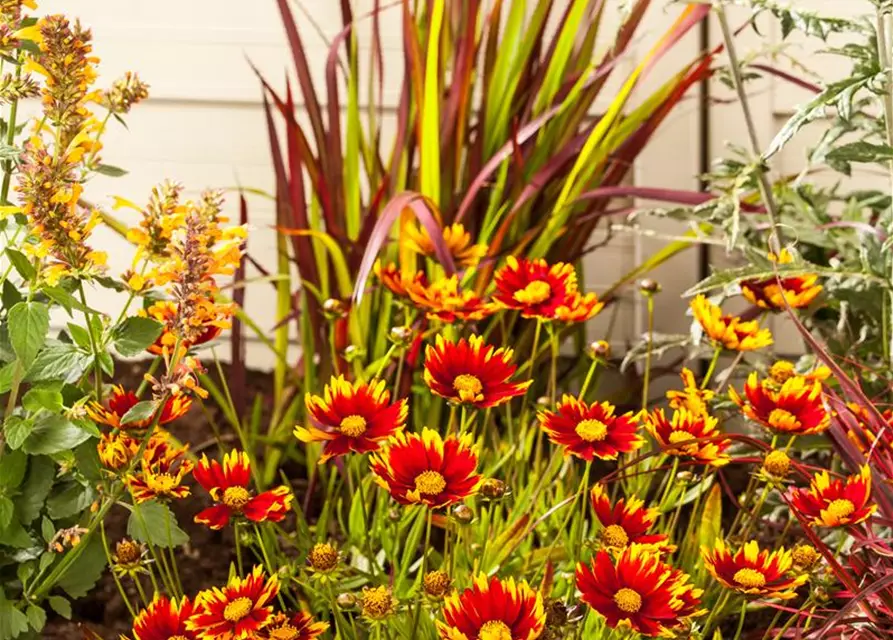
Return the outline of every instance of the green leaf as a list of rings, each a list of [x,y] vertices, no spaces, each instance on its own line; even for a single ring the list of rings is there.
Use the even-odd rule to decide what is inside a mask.
[[[57,494],[50,497],[47,501],[47,509],[50,516],[56,520],[66,518],[87,510],[97,495],[92,488],[83,486],[75,483],[70,485]]]
[[[705,546],[712,548],[716,541],[722,538],[721,524],[722,514],[722,490],[719,484],[715,484],[711,488],[705,502],[701,517],[701,526],[698,533],[700,546]]]
[[[8,247],[5,251],[8,258],[16,270],[23,279],[30,281],[37,274],[35,269],[27,257],[19,251]]]
[[[12,602],[8,601],[2,589],[0,589],[0,640],[12,640],[21,634],[25,633],[28,629],[28,618],[23,612],[15,608]]]
[[[178,526],[176,518],[166,505],[155,501],[149,501],[135,506],[128,520],[127,529],[128,536],[141,542],[153,544],[160,547],[179,546],[185,544],[189,539],[187,534]],[[170,527],[170,545],[168,533],[168,522]]]
[[[26,615],[30,625],[35,631],[41,631],[45,625],[47,617],[44,609],[36,605],[30,604],[26,610]]]
[[[33,554],[34,548],[37,543],[24,528],[21,522],[17,519],[13,518],[8,527],[4,530],[0,530],[0,538],[5,546],[12,547],[22,550],[29,550]],[[35,557],[34,555],[28,555],[29,559]]]
[[[112,334],[114,347],[122,356],[129,357],[140,355],[151,345],[155,342],[162,333],[163,325],[154,319],[141,317],[130,317],[123,321],[113,329]]]
[[[122,168],[115,166],[104,164],[99,164],[95,169],[96,173],[112,177],[120,177],[127,175],[128,171]]]
[[[101,576],[107,564],[105,552],[99,536],[93,536],[87,540],[83,540],[78,544],[86,545],[78,557],[63,574],[57,584],[72,598],[79,598],[85,596],[94,586]]]
[[[48,345],[37,357],[25,377],[26,382],[36,382],[52,380],[59,380],[73,384],[77,382],[92,361],[92,356],[80,349],[75,345],[64,343]]]
[[[882,163],[889,162],[893,157],[893,148],[885,144],[874,144],[863,141],[859,141],[846,144],[831,150],[826,155],[826,159],[831,162],[855,162],[868,163],[875,162]]]
[[[45,516],[41,520],[41,534],[45,542],[48,543],[54,538],[56,533],[56,529],[54,523],[49,517]]]
[[[45,342],[49,329],[49,315],[47,306],[43,303],[33,302],[19,302],[9,312],[9,335],[13,349],[25,368],[30,367]]]
[[[9,489],[17,489],[24,478],[27,467],[28,458],[22,451],[7,451],[0,459],[0,486]]]
[[[52,414],[45,414],[35,422],[34,428],[22,447],[25,452],[31,454],[52,454],[72,449],[89,438],[90,434],[63,416]]]
[[[59,615],[66,619],[70,620],[72,616],[72,610],[70,602],[65,598],[61,596],[50,596],[48,599],[49,606]]]
[[[4,394],[10,390],[12,385],[12,381],[16,371],[16,368],[22,365],[17,361],[12,361],[1,367],[0,368],[0,394]]]
[[[71,315],[73,309],[88,313],[99,313],[95,310],[86,306],[78,300],[68,291],[60,287],[48,286],[41,287],[41,292],[61,306]]]
[[[19,449],[30,435],[34,427],[33,420],[16,415],[11,415],[6,420],[4,424],[4,432],[8,443],[11,449]]]
[[[3,280],[2,290],[0,293],[0,301],[2,301],[3,308],[9,309],[19,302],[23,300],[21,293],[16,288],[9,279]]]
[[[19,564],[16,571],[17,578],[23,585],[27,585],[28,581],[34,573],[37,565],[32,561]]]
[[[89,333],[85,328],[70,322],[67,325],[68,333],[76,345],[82,349],[87,350],[91,350],[92,348]]]
[[[32,388],[22,398],[22,404],[25,409],[31,412],[37,412],[44,408],[54,413],[60,413],[64,408],[62,395],[60,391],[52,389],[38,388]]]
[[[128,424],[135,423],[151,419],[154,415],[157,407],[157,402],[150,400],[139,402],[130,408],[120,419],[122,426]]]
[[[27,476],[20,495],[15,502],[18,513],[18,518],[25,524],[29,524],[36,519],[43,507],[54,482],[56,472],[55,465],[51,459],[45,456],[31,457]]]
[[[351,504],[348,521],[348,532],[352,540],[358,541],[362,541],[368,533],[366,530],[364,513],[365,503],[361,498],[362,493],[358,487]]]
[[[91,441],[86,441],[76,448],[74,451],[77,469],[84,477],[88,481],[94,484],[98,483],[102,478],[101,472],[102,468],[95,442]]]
[[[4,496],[0,496],[0,530],[5,530],[10,524],[13,518],[15,507],[11,499]]]

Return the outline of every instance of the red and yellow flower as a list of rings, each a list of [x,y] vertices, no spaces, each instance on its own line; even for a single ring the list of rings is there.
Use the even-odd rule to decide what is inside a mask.
[[[865,521],[872,516],[877,509],[877,504],[871,504],[871,473],[869,465],[864,465],[859,472],[844,479],[835,478],[831,479],[828,471],[823,471],[815,475],[811,481],[809,488],[792,488],[788,495],[791,506],[813,525],[836,527],[837,526],[854,525]]]
[[[817,274],[809,274],[786,277],[780,274],[778,278],[774,276],[766,279],[745,281],[741,283],[741,293],[751,303],[763,309],[775,311],[782,311],[788,306],[795,309],[807,307],[822,291],[822,286],[817,284],[818,278]],[[775,254],[769,254],[770,260],[778,264],[789,264],[793,262],[793,255],[784,247],[776,258]]]
[[[595,459],[616,459],[619,454],[635,451],[644,445],[645,440],[637,434],[639,417],[631,412],[621,415],[615,415],[615,407],[607,402],[596,402],[589,404],[570,395],[564,395],[557,405],[555,411],[542,411],[537,415],[542,428],[552,442],[565,448],[565,455],[573,455],[588,461]]]
[[[402,430],[405,425],[408,412],[407,402],[404,398],[390,404],[390,395],[384,380],[374,380],[367,383],[358,381],[353,383],[341,376],[333,377],[325,389],[322,397],[307,393],[305,402],[311,424],[308,428],[296,427],[294,434],[301,442],[324,442],[325,446],[318,462],[322,463],[333,457],[344,455],[350,452],[364,453],[378,450],[382,442]]]
[[[520,310],[523,317],[570,322],[581,322],[593,317],[604,307],[595,294],[582,295],[578,290],[577,277],[573,265],[561,262],[550,265],[543,259],[519,259],[510,255],[506,260],[506,264],[494,274],[496,290],[493,295],[497,304],[507,309]]]
[[[382,451],[371,458],[370,467],[377,483],[389,492],[393,498],[402,504],[422,504],[432,508],[441,508],[461,501],[475,493],[480,482],[480,477],[476,472],[478,458],[472,447],[470,435],[443,439],[436,431],[424,427],[422,434],[410,433],[396,434]]]
[[[195,517],[195,522],[208,525],[211,529],[218,530],[222,528],[234,517],[242,516],[253,522],[278,522],[284,519],[290,508],[293,495],[287,486],[280,486],[256,495],[249,489],[251,477],[250,460],[245,452],[234,450],[224,456],[222,466],[217,460],[211,461],[204,455],[194,470],[194,478],[211,496],[217,504],[200,512]]]
[[[759,349],[769,346],[773,343],[771,332],[767,329],[761,329],[757,321],[745,321],[736,316],[723,315],[721,308],[711,302],[703,295],[699,295],[691,301],[691,308],[695,318],[711,341],[716,345],[731,351],[750,351]]]
[[[681,375],[684,387],[682,390],[671,390],[666,393],[670,408],[675,409],[686,409],[691,412],[697,414],[705,414],[708,412],[709,404],[713,399],[715,395],[714,391],[706,388],[702,389],[697,383],[693,372],[687,368],[683,368]]]
[[[424,379],[432,392],[454,403],[469,404],[482,409],[497,406],[525,393],[532,381],[512,383],[510,379],[518,368],[511,363],[513,350],[485,345],[481,336],[472,336],[468,339],[462,338],[456,343],[447,341],[438,334],[435,346],[427,345],[424,369]]]
[[[156,595],[155,599],[134,618],[133,633],[135,640],[169,640],[173,639],[192,640],[197,640],[198,636],[192,631],[187,628],[187,622],[194,612],[193,603],[186,597],[179,601],[170,599],[164,595]]]
[[[893,411],[889,408],[879,412],[881,416],[880,425],[876,427],[868,426],[878,422],[875,416],[871,413],[864,406],[851,402],[846,405],[859,426],[852,425],[840,420],[841,424],[846,428],[847,437],[857,446],[863,454],[873,450],[875,455],[884,452],[889,452],[893,447]],[[840,411],[834,414],[839,415]]]
[[[488,578],[482,574],[476,577],[472,586],[461,593],[455,592],[445,599],[443,610],[444,620],[436,622],[441,640],[533,640],[539,637],[545,626],[546,615],[541,594],[530,588],[526,582],[515,583],[513,579],[501,580],[496,577]]]
[[[409,296],[408,290],[412,287],[419,286],[423,287],[427,286],[427,278],[424,272],[418,271],[413,275],[406,273],[395,263],[389,263],[386,265],[382,265],[381,261],[376,261],[374,268],[374,272],[384,286],[397,296],[405,298]]]
[[[464,321],[479,320],[487,317],[493,313],[496,309],[492,304],[488,303],[471,291],[462,290],[457,274],[447,278],[442,278],[428,285],[421,283],[413,283],[405,288],[410,299],[417,308],[425,312],[428,319],[435,319],[448,323],[452,323],[458,320]]]
[[[647,546],[656,550],[669,550],[668,536],[664,534],[648,534],[660,515],[657,509],[644,507],[644,502],[637,498],[619,499],[613,506],[603,484],[599,483],[594,485],[590,492],[591,504],[594,512],[602,526],[601,540],[605,547],[620,550],[634,544]]]
[[[272,603],[279,591],[279,583],[276,574],[267,578],[264,574],[262,567],[256,566],[245,578],[233,577],[223,589],[213,588],[200,592],[196,598],[194,613],[187,623],[187,628],[203,639],[238,640],[247,640],[256,638],[259,631],[271,622],[273,615]]]
[[[651,637],[663,635],[685,624],[691,618],[705,613],[699,607],[702,590],[694,588],[688,575],[664,563],[657,554],[640,545],[628,547],[614,560],[607,550],[598,551],[589,565],[578,563],[576,570],[576,585],[584,602],[604,617],[608,627],[613,628],[623,624],[640,634]]]
[[[686,409],[675,410],[671,419],[667,419],[663,409],[660,408],[649,414],[646,420],[646,428],[668,455],[690,457],[701,463],[719,466],[727,464],[731,458],[725,452],[731,441],[723,437],[716,418],[705,414],[698,414]],[[711,437],[711,441],[698,441]]]
[[[230,307],[223,305],[219,305],[209,302],[199,310],[203,313],[196,313],[195,322],[199,323],[200,329],[194,339],[181,341],[180,347],[185,350],[214,340],[226,329],[230,327]],[[177,341],[177,337],[175,324],[177,316],[177,303],[169,300],[158,300],[140,314],[161,322],[164,327],[162,333],[156,341],[147,348],[149,352],[158,355],[162,354],[165,349],[169,351],[173,349]]]
[[[91,419],[98,423],[117,429],[143,429],[151,425],[155,416],[121,425],[121,418],[134,406],[140,402],[139,398],[133,391],[125,391],[122,386],[117,385],[112,388],[112,393],[108,398],[105,405],[95,402],[88,404],[86,410]],[[185,415],[191,406],[192,401],[190,397],[182,394],[168,399],[161,411],[157,425],[167,424]]]
[[[313,640],[329,629],[329,623],[314,620],[311,614],[304,612],[299,612],[291,615],[280,613],[275,614],[264,627],[255,637],[261,640]]]
[[[757,372],[752,372],[748,378],[744,388],[744,399],[733,387],[728,388],[730,397],[741,409],[744,415],[750,419],[773,431],[794,435],[809,435],[824,432],[830,425],[830,416],[824,405],[822,397],[822,384],[819,380],[810,381],[801,376],[793,376],[786,379],[778,389],[776,378],[770,378],[760,383]]]
[[[793,561],[791,552],[782,548],[772,551],[760,549],[756,541],[749,541],[733,554],[721,539],[712,550],[702,546],[701,553],[705,567],[718,582],[725,587],[748,595],[784,599],[790,599],[796,597],[796,589],[808,580],[807,574],[795,574],[791,572]]]
[[[458,267],[470,267],[476,265],[487,252],[487,246],[483,244],[474,244],[470,234],[461,223],[455,223],[443,228],[442,235],[444,244]],[[409,224],[402,229],[403,234],[402,239],[405,247],[415,252],[431,258],[436,257],[436,251],[428,231],[421,225]]]
[[[140,503],[159,498],[186,498],[190,493],[190,489],[181,483],[193,468],[193,463],[185,457],[189,446],[177,447],[171,442],[168,436],[151,442],[145,449],[137,471],[127,476],[125,481],[135,502]]]

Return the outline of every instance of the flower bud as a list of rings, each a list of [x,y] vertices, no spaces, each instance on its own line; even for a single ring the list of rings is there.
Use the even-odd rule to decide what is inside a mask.
[[[313,571],[320,573],[326,573],[330,572],[336,568],[340,561],[340,555],[333,545],[326,543],[316,543],[307,554],[307,562]]]
[[[661,291],[661,286],[655,279],[647,278],[640,281],[639,288],[640,293],[645,296],[651,296]]]
[[[348,363],[352,363],[361,359],[365,357],[366,353],[364,348],[353,345],[348,345],[345,349],[343,354]]]
[[[323,312],[326,318],[331,321],[342,319],[348,315],[348,308],[342,300],[334,298],[329,298],[324,301],[322,307]]]
[[[355,608],[357,604],[357,600],[356,596],[349,592],[345,592],[338,595],[336,599],[336,602],[339,608],[343,610],[351,610]]]
[[[802,570],[810,569],[820,560],[821,554],[815,548],[808,544],[802,544],[794,547],[792,551],[792,557],[795,568]]]
[[[436,599],[442,598],[450,591],[452,584],[452,580],[447,572],[440,570],[436,570],[426,573],[423,579],[423,588],[427,596]]]
[[[611,348],[609,343],[604,340],[597,340],[589,343],[586,350],[590,358],[603,361],[611,358]]]
[[[488,478],[482,483],[480,489],[480,494],[485,498],[492,501],[500,500],[506,496],[509,492],[508,485],[502,480],[494,478]]]
[[[452,512],[453,517],[459,524],[470,524],[474,519],[474,512],[471,508],[464,504],[458,504],[453,507]]]
[[[787,454],[783,451],[778,450],[769,452],[765,457],[763,463],[763,469],[772,476],[778,478],[783,478],[787,476],[790,470],[791,461]]]
[[[394,345],[403,348],[410,346],[414,338],[415,333],[411,327],[405,326],[397,326],[390,329],[389,334],[389,338]]]

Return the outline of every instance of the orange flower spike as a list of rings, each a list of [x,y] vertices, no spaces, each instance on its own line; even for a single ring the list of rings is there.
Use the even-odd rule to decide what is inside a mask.
[[[760,308],[778,312],[784,310],[789,306],[795,309],[807,307],[821,292],[823,287],[817,284],[818,277],[815,273],[803,275],[786,277],[782,275],[777,278],[773,276],[764,280],[757,280],[745,281],[741,283],[741,293],[750,302]],[[778,264],[789,264],[793,262],[793,255],[784,247],[777,258],[773,253],[769,255],[770,260]]]
[[[462,338],[457,343],[447,341],[438,334],[435,346],[427,345],[423,378],[433,393],[457,404],[469,404],[479,408],[487,408],[497,406],[525,393],[533,380],[515,383],[509,381],[518,368],[511,363],[513,350],[485,345],[481,336],[472,336],[468,339]]]
[[[323,397],[307,393],[305,400],[310,426],[295,428],[294,436],[302,442],[325,442],[325,447],[319,461],[323,463],[333,457],[344,455],[350,452],[365,453],[378,450],[383,442],[403,429],[408,415],[407,402],[404,398],[390,404],[390,395],[384,380],[373,380],[367,383],[359,381],[352,383],[342,376],[332,378],[325,387]]]
[[[224,456],[223,465],[215,460],[209,462],[207,456],[203,456],[196,467],[194,473],[195,479],[211,496],[218,504],[204,510],[195,516],[195,522],[205,524],[215,530],[222,529],[233,517],[243,517],[253,522],[278,522],[284,519],[290,509],[293,496],[289,488],[283,485],[256,495],[249,489],[251,476],[250,462],[246,452],[234,450]]]
[[[633,544],[646,546],[654,550],[667,551],[673,548],[668,542],[668,536],[663,534],[649,534],[648,532],[660,516],[658,509],[645,508],[643,501],[637,498],[619,499],[613,506],[603,484],[598,483],[591,488],[590,497],[593,510],[603,528],[600,541],[607,547],[621,550]]]
[[[372,455],[370,467],[377,483],[401,504],[421,504],[436,509],[457,503],[476,493],[481,479],[476,470],[478,459],[472,448],[470,434],[459,438],[451,437],[444,439],[434,430],[424,428],[421,435],[413,433],[400,433],[394,436],[389,444],[380,453]]]
[[[712,342],[716,345],[732,351],[754,351],[774,344],[771,333],[768,329],[761,329],[756,321],[742,321],[739,317],[723,315],[720,307],[712,303],[703,295],[699,295],[690,302],[693,315]]]
[[[229,315],[232,308],[225,305],[200,305],[192,321],[199,328],[194,338],[187,340],[181,338],[181,347],[185,350],[207,343],[217,338],[222,332],[230,326]],[[172,351],[177,341],[176,323],[178,312],[178,306],[176,302],[165,300],[159,300],[146,309],[140,311],[140,315],[154,319],[163,325],[163,332],[156,341],[146,350],[155,355],[162,355],[165,348]]]
[[[722,433],[718,428],[717,418],[704,414],[696,414],[686,409],[675,410],[671,419],[667,419],[663,409],[657,409],[646,418],[646,428],[668,455],[690,457],[698,462],[715,466],[721,466],[729,463],[730,457],[726,452],[731,440],[718,438]],[[707,438],[716,438],[716,440],[701,442],[694,441]]]
[[[791,552],[783,548],[773,551],[761,550],[756,541],[750,541],[733,554],[722,540],[718,540],[714,549],[701,548],[701,553],[704,564],[711,575],[723,586],[747,595],[787,600],[796,597],[796,590],[808,580],[808,574],[791,574],[793,561]]]
[[[158,594],[147,607],[138,614],[133,623],[133,635],[136,640],[164,640],[170,639],[198,640],[198,635],[187,629],[187,622],[192,616],[194,612],[194,605],[189,599],[184,597],[181,601],[171,600],[166,596]]]
[[[792,488],[787,495],[793,508],[813,525],[833,527],[859,524],[869,519],[877,509],[877,504],[871,504],[871,473],[869,465],[864,465],[859,472],[844,479],[831,479],[828,471],[823,471],[815,475],[811,481],[809,488]]]
[[[595,458],[612,460],[617,458],[619,454],[633,452],[644,445],[645,439],[636,434],[639,424],[639,418],[631,412],[621,415],[615,415],[615,407],[607,402],[589,404],[569,395],[564,395],[557,405],[555,411],[543,411],[537,415],[542,428],[552,442],[565,448],[565,455],[571,455],[590,461]]]
[[[210,640],[247,640],[256,638],[258,632],[266,626],[273,618],[273,601],[279,591],[279,584],[277,575],[265,577],[262,567],[256,566],[245,578],[233,577],[226,586],[221,589],[216,587],[200,592],[195,600],[195,612],[187,622],[187,629],[196,633],[197,637]]]
[[[473,585],[461,593],[455,592],[445,599],[443,609],[444,622],[436,621],[441,640],[534,640],[540,637],[545,625],[546,616],[542,596],[539,592],[530,588],[526,582],[515,583],[513,579],[502,580],[482,574],[475,578]]]
[[[694,588],[688,575],[664,563],[657,554],[640,545],[628,547],[614,560],[607,550],[597,551],[590,564],[578,563],[576,569],[576,587],[582,593],[581,599],[590,607],[603,616],[608,627],[627,626],[638,633],[650,637],[671,635],[672,631],[684,625],[688,619],[704,614],[704,610],[699,609],[702,590]]]
[[[776,378],[771,378],[759,383],[757,372],[752,372],[745,385],[743,398],[733,387],[729,388],[730,399],[742,409],[742,413],[750,419],[775,432],[796,435],[809,435],[821,433],[830,426],[830,416],[823,403],[821,382],[817,379],[811,382],[801,375],[789,377],[778,387]]]

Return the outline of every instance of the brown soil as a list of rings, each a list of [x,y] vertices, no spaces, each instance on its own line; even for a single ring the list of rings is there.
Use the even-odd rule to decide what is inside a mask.
[[[230,530],[216,532],[193,522],[193,516],[208,505],[207,497],[199,487],[192,496],[173,505],[179,525],[190,535],[190,544],[178,552],[180,574],[185,594],[193,595],[209,584],[222,583],[227,580],[230,561],[235,560]],[[110,572],[106,572],[89,596],[73,602],[73,619],[69,621],[58,617],[51,617],[42,634],[42,638],[71,640],[82,638],[111,640],[130,633],[130,616]],[[199,407],[195,406],[191,411],[177,422],[173,433],[179,439],[190,444],[192,450],[207,451],[214,446],[213,435],[208,419]],[[117,363],[116,382],[127,387],[137,387],[145,370],[145,363]],[[125,535],[128,512],[122,508],[113,510],[106,519],[106,528],[111,546]],[[246,393],[251,400],[258,393],[263,393],[267,398],[271,394],[272,380],[268,373],[249,372]],[[209,402],[206,407],[214,422],[221,423],[219,412]],[[125,581],[132,604],[138,602],[135,586]],[[151,594],[151,586],[146,580],[144,587]]]

